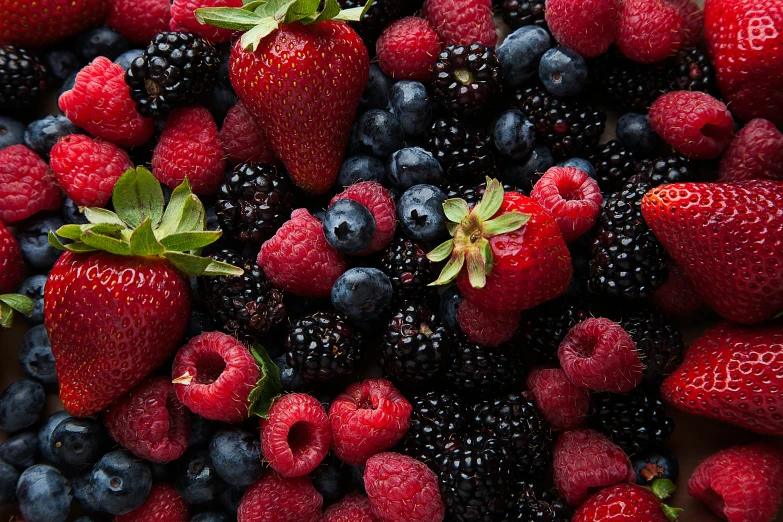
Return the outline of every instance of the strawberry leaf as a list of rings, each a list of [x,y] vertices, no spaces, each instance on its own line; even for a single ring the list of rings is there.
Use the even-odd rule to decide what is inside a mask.
[[[491,219],[499,210],[502,205],[504,197],[503,187],[497,179],[493,179],[487,178],[486,183],[487,185],[481,201],[474,209],[478,216],[479,220],[484,221]]]
[[[291,0],[279,8],[275,15],[275,19],[284,24],[289,24],[315,15],[319,6],[320,0]]]
[[[250,351],[257,363],[261,372],[261,377],[257,383],[255,388],[249,393],[249,413],[265,419],[275,399],[282,393],[282,386],[279,369],[271,359],[262,345],[258,344],[253,344]]]
[[[74,224],[70,224],[68,225],[64,225],[57,230],[56,234],[60,237],[74,241],[79,240],[83,232],[82,226]]]
[[[272,17],[262,19],[260,23],[242,35],[241,40],[241,44],[244,49],[248,51],[255,52],[260,44],[262,39],[277,29],[279,22]]]
[[[34,309],[34,302],[28,297],[21,294],[5,294],[0,296],[0,302],[1,302],[9,306],[14,310],[19,312],[27,316],[31,316]]]
[[[325,0],[323,10],[311,21],[308,23],[319,23],[328,20],[332,19],[340,13],[341,9],[339,3],[335,0]]]
[[[130,237],[129,243],[130,245],[130,254],[140,256],[155,256],[163,253],[165,249],[162,244],[158,242],[152,229],[150,218],[147,218],[139,227],[134,230]]]
[[[201,231],[197,232],[189,232],[177,233],[163,238],[160,243],[166,250],[173,251],[185,252],[198,249],[213,243],[221,236],[222,231]]]
[[[484,222],[482,227],[483,237],[491,237],[515,231],[519,229],[530,220],[531,214],[524,214],[517,212],[509,212],[489,221]]]
[[[138,227],[147,217],[151,218],[153,226],[157,226],[163,214],[164,200],[160,184],[154,177],[149,170],[143,167],[128,170],[116,183],[113,192],[112,201],[116,212],[120,219],[133,228]]]
[[[450,257],[452,253],[454,245],[453,239],[449,239],[441,244],[425,256],[431,261],[434,262],[439,262],[444,260]]]
[[[451,222],[460,223],[469,214],[470,210],[468,204],[465,200],[457,198],[452,198],[443,202],[443,208],[446,216]]]
[[[190,195],[184,202],[182,210],[182,217],[176,228],[174,233],[178,233],[200,231],[204,229],[205,221],[205,212],[202,202],[194,195]]]
[[[478,289],[483,288],[486,284],[486,267],[484,261],[484,257],[480,249],[473,249],[468,251],[466,260],[468,272],[469,281],[472,287]]]
[[[367,13],[372,4],[373,4],[374,0],[368,0],[363,7],[358,7],[352,8],[345,10],[341,10],[333,19],[338,21],[349,22],[357,22],[361,21],[362,17]]]
[[[672,480],[666,479],[657,479],[652,483],[651,490],[658,500],[662,501],[668,498],[676,491],[676,487]]]
[[[188,178],[186,176],[182,183],[176,187],[173,191],[160,223],[156,230],[159,234],[159,237],[176,233],[183,218],[186,200],[193,196]]]
[[[465,261],[465,251],[460,251],[455,253],[444,267],[437,280],[427,286],[435,286],[448,284],[454,280],[458,276],[464,265]]]
[[[98,250],[102,250],[117,255],[130,255],[130,246],[128,242],[120,239],[113,238],[103,234],[98,233],[92,230],[88,229],[82,235],[81,239],[83,243]]]
[[[126,226],[116,213],[110,211],[102,208],[88,207],[84,209],[84,213],[89,222],[94,224],[103,223],[120,225],[124,227]]]
[[[245,272],[242,269],[229,264],[216,262],[211,259],[179,252],[167,251],[160,255],[182,272],[191,276],[198,276],[202,275],[209,276],[217,276],[221,275],[232,276],[241,275]]]
[[[665,504],[661,504],[661,508],[667,520],[671,522],[674,522],[678,520],[678,516],[684,511],[682,508],[677,508],[669,506]]]
[[[244,9],[250,6],[245,6],[245,8],[239,9],[229,7],[201,8],[195,10],[194,14],[196,19],[202,24],[208,24],[217,27],[237,31],[247,31],[254,28],[264,19],[250,10]]]

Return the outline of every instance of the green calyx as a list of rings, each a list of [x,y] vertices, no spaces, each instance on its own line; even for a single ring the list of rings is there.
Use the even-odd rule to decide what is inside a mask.
[[[373,0],[368,0],[365,6],[342,10],[337,0],[324,0],[322,7],[320,0],[260,0],[246,1],[242,8],[225,7],[196,9],[195,16],[200,23],[231,30],[245,32],[241,38],[241,44],[247,51],[255,51],[263,38],[273,32],[282,24],[290,24],[296,22],[306,25],[332,20],[347,22],[359,22],[371,5]]]
[[[168,206],[164,202],[163,192],[159,183],[147,169],[140,167],[127,171],[115,184],[112,197],[114,212],[101,208],[86,207],[83,212],[90,223],[83,225],[66,225],[48,235],[49,243],[59,249],[77,253],[104,251],[116,255],[163,258],[179,270],[190,276],[200,276],[241,275],[244,270],[229,264],[217,262],[209,258],[200,256],[201,249],[217,240],[221,235],[221,231],[207,231],[204,205],[192,192],[187,178],[173,191]],[[60,238],[71,241],[64,244]]]
[[[673,522],[677,520],[679,515],[683,512],[683,508],[677,508],[669,506],[662,502],[667,499],[675,492],[676,488],[675,484],[670,479],[656,479],[649,488],[653,494],[661,503],[661,508],[668,521]]]
[[[486,276],[491,273],[494,260],[491,247],[488,238],[512,232],[520,228],[529,221],[531,215],[518,212],[509,212],[491,219],[501,208],[504,198],[504,191],[501,183],[496,179],[487,178],[487,186],[481,201],[471,210],[466,201],[457,198],[446,200],[443,204],[444,212],[448,221],[446,225],[452,238],[441,244],[428,254],[427,258],[436,263],[449,259],[439,276],[430,286],[444,285],[453,281],[466,265],[471,286],[475,288],[483,288],[486,283]]]
[[[34,308],[34,303],[29,297],[19,294],[4,294],[0,296],[0,327],[5,328],[9,328],[13,326],[13,316],[14,310],[27,316],[31,316]]]
[[[268,413],[275,400],[279,397],[282,392],[282,386],[279,368],[272,360],[262,345],[254,343],[250,350],[259,367],[261,372],[261,376],[254,389],[250,392],[249,399],[249,413],[263,418],[268,417]]]

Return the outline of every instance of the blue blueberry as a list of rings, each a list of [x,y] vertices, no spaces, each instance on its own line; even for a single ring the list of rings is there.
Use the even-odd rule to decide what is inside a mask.
[[[232,87],[223,83],[218,83],[210,93],[207,105],[217,125],[221,126],[229,109],[237,103],[237,97]]]
[[[34,464],[38,453],[38,444],[37,433],[34,431],[23,431],[8,436],[0,445],[0,460],[12,465],[19,469],[26,469]]]
[[[439,162],[434,158],[430,152],[420,147],[406,147],[395,152],[387,159],[385,168],[387,178],[391,184],[404,188],[409,188],[414,185],[421,184],[440,184],[443,180],[443,169]]]
[[[79,71],[73,73],[67,77],[58,91],[58,97],[69,90],[73,89],[76,81],[76,77]]]
[[[390,89],[394,81],[385,75],[380,68],[378,64],[373,64],[370,66],[368,82],[360,99],[359,108],[363,111],[374,109],[384,109],[388,106]]]
[[[494,131],[494,139],[497,150],[502,154],[511,157],[512,160],[518,161],[524,159],[530,152],[533,147],[534,141],[534,127],[525,117],[521,111],[517,110],[509,110],[500,115],[495,124]]]
[[[81,508],[86,511],[95,513],[103,511],[94,496],[90,482],[91,473],[89,472],[77,477],[71,481],[71,487],[73,496]]]
[[[363,114],[359,119],[356,130],[356,138],[364,149],[381,158],[385,158],[402,147],[404,138],[404,132],[398,119],[389,112],[377,109],[372,109]]]
[[[22,144],[24,140],[24,135],[25,125],[18,121],[8,117],[0,116],[0,150],[4,149],[13,145]]]
[[[208,445],[218,428],[218,423],[200,416],[193,414],[191,417],[191,432],[188,448],[200,448],[205,447]]]
[[[183,499],[192,504],[201,504],[213,501],[228,487],[219,476],[210,458],[209,452],[205,450],[188,451],[178,462],[176,468],[174,485]]]
[[[218,502],[225,513],[234,519],[237,517],[238,509],[245,491],[245,488],[228,488],[218,496]]]
[[[399,199],[397,207],[397,215],[404,232],[415,241],[425,243],[435,243],[446,235],[446,220],[442,205],[447,198],[446,194],[438,187],[426,183],[408,188]]]
[[[12,504],[16,503],[16,489],[19,477],[18,471],[9,463],[0,460],[0,510],[10,507]]]
[[[359,321],[366,321],[376,318],[390,303],[392,296],[392,288],[391,283],[387,275],[378,269],[363,267],[357,267],[350,269],[340,276],[333,286],[331,292],[331,299],[335,309],[352,319]]]
[[[591,177],[595,179],[597,175],[594,167],[592,163],[582,158],[578,158],[570,158],[559,163],[558,166],[563,167],[572,167],[582,171],[586,173]]]
[[[660,139],[651,126],[647,115],[635,113],[626,113],[618,119],[616,127],[616,134],[618,139],[629,149],[643,156],[651,156],[656,152],[660,144]]]
[[[48,242],[48,231],[55,231],[65,224],[63,220],[56,215],[46,217],[38,218],[28,222],[20,228],[16,236],[20,246],[24,260],[29,266],[37,270],[48,272],[52,268],[62,252]]]
[[[61,212],[61,216],[66,224],[86,224],[89,222],[84,214],[73,200],[66,196],[63,201]]]
[[[122,35],[115,31],[106,27],[96,27],[98,28],[89,29],[80,34],[77,41],[78,50],[81,56],[88,62],[99,56],[103,56],[111,60],[113,60],[123,53],[128,50],[129,46],[127,40]]]
[[[553,41],[547,30],[535,25],[521,27],[509,35],[497,49],[496,53],[502,69],[504,85],[514,88],[522,85],[537,74],[540,59],[546,51],[552,47]]]
[[[130,49],[117,56],[114,60],[114,62],[122,67],[126,72],[130,67],[131,63],[137,58],[143,55],[144,52],[143,49]]]
[[[276,358],[274,361],[280,372],[281,383],[283,391],[290,393],[303,391],[305,388],[305,382],[301,373],[295,369],[290,367],[287,362],[287,356],[284,354]]]
[[[73,134],[80,133],[80,129],[66,117],[61,115],[55,116],[49,115],[42,119],[31,122],[26,128],[24,134],[24,143],[31,149],[47,160],[51,150],[56,143],[63,137]]]
[[[25,521],[30,522],[65,522],[69,514],[72,497],[70,489],[65,477],[55,468],[47,465],[39,464],[26,469],[20,476],[17,484],[16,493],[19,505],[19,509]]]
[[[100,512],[116,515],[128,513],[142,505],[149,494],[152,484],[151,471],[145,462],[124,450],[120,450],[105,454],[94,466],[88,476],[88,483],[86,490],[89,499],[88,504],[99,506]]]
[[[229,516],[222,512],[216,511],[206,511],[208,512],[203,512],[196,515],[190,519],[190,522],[230,522]]]
[[[63,421],[72,417],[65,411],[59,411],[54,413],[46,419],[44,423],[38,431],[37,435],[38,441],[38,451],[45,460],[50,462],[54,462],[55,458],[51,451],[51,447],[50,443],[52,434],[56,427]]]
[[[28,324],[33,325],[43,324],[44,320],[43,310],[44,302],[44,289],[47,278],[45,275],[34,275],[23,281],[18,290],[18,293],[25,295],[31,299],[34,305],[32,316],[20,315]]]
[[[557,96],[572,96],[578,94],[585,88],[588,78],[588,67],[583,57],[574,51],[564,46],[558,46],[548,50],[542,57],[539,66],[539,78],[549,92]]]
[[[463,300],[463,296],[456,285],[450,285],[440,296],[440,304],[439,309],[441,317],[445,326],[451,330],[457,332],[461,330],[456,316],[458,306],[460,305]]]
[[[430,128],[432,120],[432,106],[425,86],[419,82],[406,80],[395,83],[390,90],[389,99],[389,109],[398,119],[406,135],[411,136],[421,136]]]
[[[374,217],[367,207],[355,201],[348,199],[342,199],[334,203],[326,210],[323,222],[323,229],[326,240],[333,248],[347,254],[357,254],[369,247],[376,229]]]
[[[45,53],[44,60],[51,76],[59,82],[63,82],[72,75],[78,73],[84,64],[82,60],[74,53],[68,50],[56,49]]]
[[[679,476],[679,466],[678,461],[675,455],[666,449],[650,449],[635,455],[632,459],[633,468],[636,474],[636,480],[637,484],[648,486],[657,479],[668,479],[676,483]]]
[[[502,171],[501,178],[504,182],[520,188],[527,194],[531,191],[534,185],[546,171],[554,165],[554,159],[550,150],[544,146],[536,146],[522,162],[509,162]]]
[[[351,479],[348,467],[335,459],[328,458],[315,469],[312,474],[312,483],[315,489],[323,496],[325,503],[333,503],[343,498],[351,489]]]
[[[45,326],[43,324],[32,327],[25,333],[20,344],[18,354],[18,361],[23,370],[28,376],[37,380],[45,384],[57,384],[57,374],[55,364],[55,360],[51,350],[51,344]]]
[[[339,186],[346,187],[361,181],[374,181],[379,183],[383,183],[385,176],[384,164],[380,159],[374,156],[366,154],[357,154],[346,159],[341,166],[338,176],[337,185]]]
[[[80,471],[88,468],[97,462],[100,457],[104,454],[110,445],[110,440],[107,432],[102,423],[90,418],[79,418],[71,417],[60,422],[53,431],[50,440],[50,448],[51,454],[54,458],[53,462],[64,469]]]
[[[46,395],[43,386],[37,381],[25,378],[11,383],[0,395],[0,431],[11,432],[19,431],[32,425],[38,421],[45,402]]]
[[[250,432],[240,428],[226,428],[217,432],[210,443],[209,452],[210,458],[216,472],[228,485],[235,487],[248,487],[259,478],[264,470],[259,444],[258,437]]]

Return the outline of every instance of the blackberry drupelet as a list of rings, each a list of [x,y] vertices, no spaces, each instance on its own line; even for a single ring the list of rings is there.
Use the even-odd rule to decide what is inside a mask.
[[[126,81],[130,88],[130,93],[141,115],[152,117],[163,117],[176,108],[194,104],[198,102],[199,97],[211,90],[215,84],[219,67],[218,53],[211,43],[194,34],[175,32],[162,32],[155,36],[142,55],[133,60],[126,74]]]
[[[666,77],[665,62],[647,65],[635,62],[627,58],[617,49],[613,48],[594,61],[591,65],[591,75],[616,103],[619,109],[625,112],[647,113],[651,104],[662,94],[670,91],[669,82]]]
[[[487,176],[496,178],[497,174],[496,160],[491,136],[482,130],[455,118],[436,120],[430,131],[428,138],[427,148],[439,162],[450,179],[464,184],[473,185],[484,181]]]
[[[592,255],[588,280],[588,288],[592,293],[631,299],[643,299],[650,298],[656,289],[666,282],[668,275],[666,264],[668,256],[665,250],[652,233],[643,218],[640,207],[642,197],[653,187],[648,182],[627,183],[622,190],[608,197],[599,216],[595,234],[591,244]]]
[[[501,0],[501,4],[503,20],[513,31],[523,26],[530,25],[537,25],[546,28],[548,27],[545,18],[546,9],[544,0]]]
[[[661,312],[651,307],[640,307],[622,315],[617,322],[630,334],[636,344],[637,349],[645,366],[644,376],[648,381],[660,384],[664,378],[675,370],[682,360],[684,349],[682,336],[678,328]]]
[[[473,114],[484,108],[500,93],[502,86],[502,74],[500,64],[493,49],[478,43],[473,43],[468,46],[449,45],[442,50],[434,66],[434,80],[433,85],[436,97],[444,106],[456,114]]]
[[[691,166],[690,161],[683,155],[676,154],[671,156],[661,157],[653,160],[647,159],[638,161],[635,166],[635,173],[633,181],[650,183],[654,187],[669,183],[689,182],[696,180],[696,172]]]
[[[537,491],[536,484],[523,482],[515,486],[514,501],[506,519],[507,522],[567,522],[571,519],[572,511],[565,500],[557,495],[555,491]]]
[[[47,87],[48,71],[35,54],[24,49],[12,45],[0,46],[0,110],[14,112],[21,108],[27,107],[36,101]]]
[[[458,183],[451,183],[442,188],[449,198],[457,198],[465,200],[471,208],[477,204],[481,199],[486,189],[486,183],[485,181],[477,185],[465,185]],[[506,183],[503,183],[504,192],[521,192],[518,188]]]
[[[243,164],[227,175],[217,194],[215,209],[222,229],[240,241],[260,244],[273,236],[282,224],[288,220],[296,203],[295,187],[282,168],[266,165]]]
[[[446,391],[432,390],[411,399],[412,411],[409,428],[399,447],[400,451],[425,463],[434,471],[438,472],[438,458],[452,441],[462,436],[466,429],[469,421],[467,407],[460,397],[453,393]]]
[[[423,247],[401,235],[397,235],[383,252],[379,267],[388,276],[391,281],[396,297],[401,298],[412,298],[421,299],[433,295],[432,287],[426,286],[438,277],[437,267],[427,258],[427,252]]]
[[[286,354],[288,365],[301,373],[307,382],[326,382],[336,378],[353,376],[361,356],[362,335],[349,324],[344,316],[330,311],[322,311],[298,319],[293,323],[285,341]]]
[[[622,187],[633,176],[636,171],[636,158],[634,153],[623,146],[621,142],[615,139],[601,146],[599,150],[590,158],[590,160],[595,169],[598,183],[603,193],[611,193]]]
[[[522,363],[516,353],[511,353],[511,349],[507,344],[496,347],[483,347],[471,342],[462,333],[454,334],[454,345],[452,355],[446,368],[445,377],[447,382],[461,392],[475,397],[475,394],[489,394],[519,385],[523,379],[523,372]]]
[[[215,322],[225,331],[242,340],[253,341],[268,334],[271,329],[282,322],[286,317],[286,307],[283,301],[283,292],[275,287],[268,281],[260,267],[253,260],[244,260],[238,252],[226,249],[211,255],[214,260],[230,264],[244,269],[244,274],[240,276],[201,277],[199,283],[200,291],[204,296],[208,310]]]
[[[359,22],[350,24],[357,32],[364,41],[369,52],[374,55],[375,42],[386,27],[396,20],[413,14],[422,7],[423,0],[376,0],[370,7]],[[364,0],[338,0],[341,9],[360,8],[365,5]]]
[[[683,49],[667,60],[667,70],[671,90],[682,90],[699,91],[711,93],[716,92],[716,82],[714,69],[705,51],[697,48]]]
[[[578,323],[590,317],[588,307],[581,300],[563,297],[544,303],[522,314],[518,331],[515,337],[516,343],[526,350],[530,350],[543,362],[558,362],[557,352],[560,344],[572,327]]]

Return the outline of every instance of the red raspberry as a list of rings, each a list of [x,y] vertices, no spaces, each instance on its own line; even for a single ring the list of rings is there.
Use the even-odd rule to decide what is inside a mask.
[[[266,276],[275,286],[300,296],[323,297],[329,296],[334,283],[347,268],[344,256],[329,245],[324,235],[321,222],[315,218],[305,209],[297,209],[292,212],[291,219],[282,225],[273,238],[262,244],[256,263],[261,266]]]
[[[596,180],[592,178],[584,171],[571,167],[552,167],[537,181],[530,195],[554,217],[566,242],[571,243],[591,229],[595,224],[603,202],[602,196]]]
[[[313,486],[309,477],[286,478],[270,470],[248,488],[242,498],[238,512],[238,522],[317,522],[321,514],[323,499]]]
[[[110,142],[103,141],[98,138],[94,140],[85,135],[73,134],[60,140],[51,150],[50,165],[66,194],[79,206],[104,207],[111,198],[115,183],[127,170],[134,167],[126,152]]]
[[[616,445],[603,435],[590,429],[581,429],[562,433],[558,439],[553,452],[553,480],[558,490],[571,505],[580,505],[587,497],[590,489],[603,487],[626,481],[635,482],[635,473],[629,458],[620,447]]]
[[[392,447],[404,436],[409,427],[412,407],[405,397],[386,379],[370,379],[360,383],[353,383],[342,393],[335,398],[330,407],[329,416],[334,436],[333,452],[346,463],[356,466],[363,465],[369,457]]]
[[[60,96],[59,107],[74,124],[84,129],[93,136],[100,137],[124,147],[130,147],[143,144],[151,138],[154,132],[154,121],[139,114],[135,103],[130,96],[130,91],[125,81],[125,72],[121,66],[112,62],[108,58],[100,56],[78,73],[74,87]]]
[[[774,124],[767,120],[758,118],[752,120],[742,128],[726,150],[719,164],[719,180],[724,181],[740,181],[752,179],[771,179],[783,181],[783,135]]]
[[[298,477],[312,472],[326,456],[332,443],[332,432],[328,417],[321,403],[313,397],[302,392],[283,396],[276,400],[270,409],[267,418],[260,421],[261,448],[264,456],[274,470],[286,477]]]
[[[0,150],[0,220],[8,224],[12,224],[45,210],[58,210],[62,202],[63,195],[54,174],[43,160],[34,152],[23,145],[14,145]]]
[[[152,172],[159,181],[175,189],[187,176],[194,193],[207,195],[215,193],[223,182],[226,163],[218,129],[209,111],[202,107],[187,107],[174,111],[168,118],[152,156]]]
[[[429,23],[439,36],[443,45],[458,45],[467,46],[475,42],[494,48],[497,42],[497,34],[492,12],[492,0],[425,0],[422,9],[421,14]]]
[[[262,130],[256,124],[254,118],[241,101],[228,110],[220,132],[220,138],[228,160],[237,164],[248,163],[271,164],[275,159],[275,153]]]
[[[568,430],[582,427],[588,415],[590,404],[590,398],[588,390],[573,383],[561,368],[544,368],[540,367],[532,370],[527,377],[527,386],[534,395],[537,406],[554,430]]]
[[[365,255],[383,250],[390,243],[394,236],[396,228],[396,207],[394,201],[386,188],[376,182],[366,181],[353,184],[337,195],[330,201],[330,205],[341,199],[350,199],[360,203],[369,209],[375,219],[376,230],[370,245],[366,250],[362,251],[357,255]]]
[[[129,42],[146,45],[159,33],[169,30],[169,23],[171,19],[171,0],[112,0],[109,12],[106,21],[106,25],[123,35]]]
[[[465,333],[469,340],[482,346],[497,346],[511,339],[519,326],[519,312],[500,312],[483,308],[467,300],[463,300],[458,307],[456,317],[461,329]]]
[[[366,496],[354,493],[348,495],[338,502],[327,508],[319,522],[380,522],[378,518],[373,514],[369,500]]]
[[[704,28],[704,12],[699,5],[690,0],[666,0],[676,8],[683,21],[682,48],[691,48],[699,45]]]
[[[20,246],[15,238],[8,228],[0,220],[0,294],[10,293],[16,291],[21,280],[22,272],[24,265]]]
[[[169,484],[160,482],[153,485],[148,496],[143,505],[127,514],[115,516],[114,522],[186,522],[190,521],[189,505],[177,492],[175,488]]]
[[[214,7],[242,7],[243,3],[242,0],[173,0],[171,7],[171,21],[169,26],[172,31],[187,32],[191,32],[196,34],[213,42],[226,42],[231,40],[235,34],[232,30],[218,28],[207,24],[201,24],[195,17],[194,13],[197,8]]]
[[[643,63],[653,63],[663,60],[677,52],[682,44],[684,29],[684,23],[676,7],[662,0],[624,0],[621,11],[619,26],[616,38],[616,45],[624,55],[632,60]]]
[[[654,131],[678,151],[694,159],[716,159],[732,141],[734,128],[733,119],[725,104],[705,93],[696,91],[675,91],[661,96],[652,104],[649,114],[649,120]]]
[[[692,474],[688,482],[688,492],[690,496],[706,504],[719,516],[731,522],[771,522],[783,502],[783,449],[769,444],[758,443],[753,445],[733,447],[714,454],[699,464]]]
[[[432,79],[434,65],[441,49],[440,41],[437,34],[426,20],[416,17],[407,17],[391,23],[383,32],[376,43],[376,52],[380,66],[385,74],[396,80],[414,80],[426,82]]]
[[[545,17],[550,30],[558,42],[567,47],[586,57],[596,57],[606,52],[614,41],[617,33],[622,5],[621,0],[547,0]]]
[[[635,344],[630,335],[619,325],[607,319],[601,318],[589,318],[572,327],[560,345],[558,352],[558,358],[565,373],[575,384],[591,390],[618,393],[628,393],[642,381],[643,366]]]
[[[669,275],[666,282],[654,292],[653,299],[655,304],[666,316],[685,318],[691,316],[699,310],[704,304],[702,299],[695,290],[689,279],[686,276],[684,271],[677,265],[673,261],[669,260],[667,264]]]
[[[177,398],[172,384],[167,377],[152,377],[138,385],[135,389],[110,406],[104,413],[103,420],[111,436],[121,445],[138,457],[160,463],[170,462],[182,456],[187,449],[191,430],[190,417],[186,408]]]
[[[259,367],[247,348],[234,338],[221,332],[207,332],[194,337],[176,353],[172,369],[174,388],[178,399],[193,412],[208,419],[226,422],[239,422],[248,419],[249,395],[256,385],[260,377]]]
[[[660,503],[654,494],[648,489],[635,484],[622,483],[607,487],[594,494],[581,505],[574,515],[572,522],[668,522]]]
[[[367,460],[364,476],[364,483],[373,512],[384,522],[441,522],[445,514],[445,508],[440,495],[437,476],[423,463],[410,457],[396,453],[388,452],[375,455]]]

